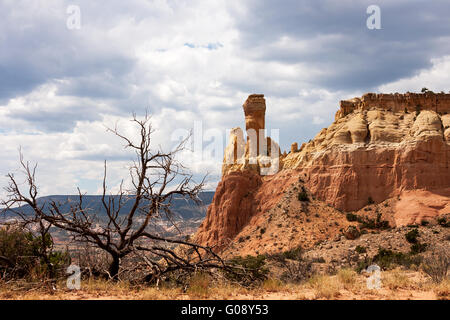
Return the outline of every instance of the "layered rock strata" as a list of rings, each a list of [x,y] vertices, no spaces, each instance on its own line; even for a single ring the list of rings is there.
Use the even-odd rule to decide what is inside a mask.
[[[252,217],[268,210],[279,202],[285,191],[295,182],[302,181],[314,197],[342,211],[356,211],[370,203],[379,203],[393,197],[410,196],[417,191],[426,192],[428,198],[413,208],[421,208],[427,218],[442,214],[450,207],[450,94],[436,94],[428,92],[423,94],[410,93],[402,94],[380,94],[368,93],[359,98],[341,101],[333,123],[320,131],[314,139],[298,147],[297,143],[292,144],[290,152],[281,154],[278,163],[279,171],[273,175],[262,175],[261,170],[269,148],[280,148],[268,138],[258,136],[257,144],[249,138],[246,142],[241,128],[232,129],[222,169],[222,180],[217,187],[216,194],[205,219],[197,234],[197,240],[204,244],[213,245],[225,242],[237,235]],[[263,95],[251,95],[244,104],[247,131],[264,129],[265,102]],[[407,212],[408,205],[400,203],[394,214],[393,224],[400,225],[419,223],[424,214]],[[252,145],[256,145],[257,155],[251,152]]]

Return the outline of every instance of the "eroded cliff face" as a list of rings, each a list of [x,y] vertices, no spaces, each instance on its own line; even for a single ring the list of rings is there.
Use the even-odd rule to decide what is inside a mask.
[[[261,175],[268,148],[279,148],[266,137],[259,137],[258,146],[265,141],[269,147],[258,154],[252,161],[252,142],[244,139],[242,131],[237,127],[231,132],[230,143],[227,147],[222,171],[223,177],[217,189],[215,198],[208,210],[207,217],[197,233],[197,238],[202,244],[216,245],[234,237],[248,224],[252,217],[260,215],[278,203],[288,188],[300,180],[316,199],[324,202],[341,211],[356,211],[373,201],[379,203],[394,197],[409,197],[409,205],[399,200],[393,213],[392,225],[416,223],[425,216],[431,218],[446,212],[450,207],[450,94],[408,94],[366,94],[360,98],[342,101],[333,123],[320,131],[314,139],[299,148],[294,142],[289,153],[279,156],[279,171],[272,175]],[[264,113],[261,106],[262,94],[257,97],[251,96],[244,105],[247,128],[264,128]],[[414,193],[427,192],[426,201],[414,200]],[[260,105],[248,108],[256,99]]]
[[[302,145],[298,152],[291,153],[281,160],[283,169],[297,169],[305,173],[307,186],[317,197],[339,209],[347,211],[358,210],[369,202],[369,198],[376,202],[398,195],[405,190],[425,189],[430,190],[441,190],[450,187],[450,95],[411,94],[405,95],[381,95],[367,94],[360,99],[356,98],[349,101],[342,101],[334,123],[324,129],[310,142]]]

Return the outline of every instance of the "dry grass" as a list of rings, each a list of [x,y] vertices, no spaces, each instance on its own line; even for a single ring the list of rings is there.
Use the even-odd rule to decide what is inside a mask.
[[[413,288],[414,284],[410,279],[407,274],[398,269],[392,271],[391,272],[385,273],[384,277],[382,277],[382,283],[383,287],[387,287],[391,290],[395,290],[400,288],[403,289],[408,289]]]
[[[270,278],[268,279],[267,279],[263,282],[261,287],[264,291],[271,292],[276,292],[281,291],[286,289],[286,288],[285,284],[281,281],[277,279]]]
[[[339,283],[335,277],[321,275],[317,275],[309,279],[308,283],[310,287],[314,290],[315,295],[317,299],[334,299],[340,295],[340,288]]]
[[[139,292],[138,297],[139,295],[139,299],[146,300],[171,300],[176,299],[181,296],[183,295],[181,288],[164,288],[160,289],[155,287],[149,287]]]
[[[450,279],[448,278],[438,284],[434,283],[423,273],[407,271],[399,269],[382,273],[382,288],[378,290],[370,290],[366,288],[366,277],[348,269],[343,269],[338,271],[336,275],[316,275],[306,282],[298,284],[291,283],[286,284],[276,279],[269,278],[258,287],[247,288],[225,281],[212,280],[207,274],[197,274],[191,278],[186,292],[182,288],[163,284],[158,288],[154,286],[132,286],[125,282],[114,283],[109,281],[99,280],[82,281],[81,290],[73,291],[66,289],[64,281],[57,284],[57,289],[53,291],[43,287],[31,290],[23,289],[22,285],[0,283],[0,299],[46,300],[51,299],[77,299],[81,300],[96,299],[173,300],[190,299],[215,299],[220,300],[243,299],[358,299],[449,299],[450,291]]]
[[[236,285],[226,282],[221,282],[209,289],[209,297],[213,299],[221,299],[225,300],[232,299],[235,297],[239,297],[251,295],[254,290],[252,290],[248,288]]]
[[[440,283],[436,285],[435,286],[433,290],[436,295],[438,298],[439,299],[449,300],[450,298],[450,278],[446,278]]]
[[[211,283],[211,277],[207,274],[202,273],[198,273],[194,275],[193,275],[189,281],[188,286],[187,293],[190,297],[195,298],[204,298],[208,297],[209,290]]]
[[[349,269],[345,268],[347,269],[342,269],[338,271],[337,276],[338,279],[344,288],[345,289],[351,291],[355,291],[355,289],[359,289],[357,287],[357,273],[353,270]]]

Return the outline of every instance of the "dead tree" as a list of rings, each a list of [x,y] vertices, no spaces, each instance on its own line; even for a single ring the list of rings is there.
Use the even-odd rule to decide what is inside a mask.
[[[189,137],[183,140],[173,151],[165,152],[160,148],[154,150],[151,145],[152,128],[149,115],[140,120],[134,115],[132,121],[137,128],[139,135],[137,142],[121,133],[116,127],[108,130],[124,141],[125,147],[134,151],[135,159],[129,169],[131,181],[131,190],[124,190],[123,181],[117,194],[109,196],[106,183],[107,177],[107,165],[105,160],[104,168],[102,205],[107,217],[106,222],[100,224],[96,214],[83,204],[84,196],[78,188],[78,201],[70,204],[70,210],[63,211],[60,203],[52,201],[44,205],[37,202],[38,191],[35,175],[35,167],[31,167],[21,156],[21,164],[27,178],[25,192],[19,186],[14,175],[9,174],[8,199],[2,203],[8,208],[26,204],[33,209],[35,217],[40,221],[46,221],[52,226],[68,231],[74,239],[84,241],[108,253],[111,258],[108,272],[110,278],[117,279],[122,259],[132,253],[136,253],[143,258],[151,269],[150,278],[175,270],[198,270],[204,268],[222,268],[226,265],[210,248],[188,242],[164,238],[149,232],[148,228],[151,221],[164,217],[172,219],[171,201],[177,195],[201,203],[198,195],[204,185],[204,178],[198,183],[194,182],[192,175],[175,157],[184,149]],[[166,244],[178,245],[190,250],[176,250]],[[132,208],[124,212],[124,206],[128,201]]]

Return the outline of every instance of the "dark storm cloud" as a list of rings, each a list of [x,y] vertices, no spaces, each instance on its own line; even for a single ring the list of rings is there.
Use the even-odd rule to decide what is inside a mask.
[[[0,104],[6,104],[9,99],[24,95],[41,85],[60,79],[71,79],[59,89],[59,94],[83,97],[93,97],[116,98],[124,95],[125,87],[121,81],[115,81],[118,77],[126,76],[134,66],[134,61],[121,52],[115,51],[107,39],[91,37],[88,30],[69,30],[66,26],[66,6],[61,4],[55,7],[39,7],[35,10],[31,7],[33,3],[27,4],[23,2],[1,2],[0,7],[1,16],[0,25]],[[77,120],[81,120],[86,117],[75,112],[70,115],[74,118],[65,125],[73,124]],[[51,118],[58,118],[59,114],[46,114],[51,122]],[[49,124],[49,128],[58,129],[61,124]],[[39,119],[40,123],[45,119]]]
[[[410,76],[422,69],[430,66],[430,59],[450,53],[450,6],[448,1],[327,1],[321,0],[299,1],[258,1],[251,1],[244,16],[240,16],[236,23],[241,33],[240,44],[250,58],[266,61],[277,61],[287,64],[303,63],[314,69],[321,71],[319,75],[311,74],[309,81],[316,86],[324,86],[330,89],[369,89],[401,78]],[[372,4],[380,5],[381,11],[381,30],[369,30],[366,26],[366,8]],[[279,43],[283,37],[291,38],[291,43]]]
[[[64,132],[71,131],[75,125],[77,121],[91,121],[100,120],[101,118],[99,114],[92,111],[90,107],[74,105],[69,108],[47,111],[43,110],[36,112],[33,110],[28,110],[16,111],[13,113],[7,115],[13,119],[17,119],[26,121],[33,124],[33,127],[41,131],[48,132]]]

